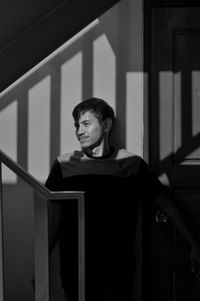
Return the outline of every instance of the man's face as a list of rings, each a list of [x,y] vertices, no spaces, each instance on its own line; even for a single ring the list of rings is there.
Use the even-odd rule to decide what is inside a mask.
[[[93,113],[89,111],[87,111],[81,115],[79,121],[75,124],[76,130],[76,135],[79,141],[82,148],[83,149],[93,148],[99,145],[101,142],[103,138],[104,134],[103,126],[103,122],[99,122],[99,120],[95,117]]]

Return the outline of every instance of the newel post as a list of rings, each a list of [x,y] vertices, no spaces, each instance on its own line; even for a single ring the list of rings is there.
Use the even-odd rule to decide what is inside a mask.
[[[48,203],[49,201],[42,197],[39,193],[34,193],[34,202],[35,224],[35,240],[34,238],[35,244],[34,246],[35,250],[34,254],[35,264],[35,301],[49,301],[49,262],[48,239]]]

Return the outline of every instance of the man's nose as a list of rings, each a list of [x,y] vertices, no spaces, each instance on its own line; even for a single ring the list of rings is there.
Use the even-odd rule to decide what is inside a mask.
[[[80,136],[84,134],[85,133],[83,128],[84,127],[80,126],[79,127],[77,130],[77,135]]]

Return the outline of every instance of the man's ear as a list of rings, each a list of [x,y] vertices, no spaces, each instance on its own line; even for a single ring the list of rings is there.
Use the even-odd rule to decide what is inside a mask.
[[[111,118],[106,118],[104,121],[104,131],[107,133],[109,133],[112,127],[112,122]]]

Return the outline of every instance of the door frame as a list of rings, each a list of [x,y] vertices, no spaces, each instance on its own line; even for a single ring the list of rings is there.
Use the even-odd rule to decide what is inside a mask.
[[[151,77],[151,54],[152,24],[152,9],[158,7],[200,7],[199,1],[195,0],[164,0],[161,2],[158,0],[143,0],[144,18],[144,51],[143,55],[144,61],[144,114],[143,118],[144,122],[144,131],[143,152],[145,161],[152,165],[152,143],[151,139],[152,135],[152,112],[155,108],[154,107],[154,103],[152,98]],[[149,213],[143,212],[143,219],[142,223],[143,231],[142,230],[143,235],[142,239],[143,243],[143,248],[142,273],[143,277],[142,278],[142,301],[151,300],[148,295],[149,289],[148,273],[149,265],[148,254],[146,251],[151,237],[149,237],[149,228],[150,218]]]

